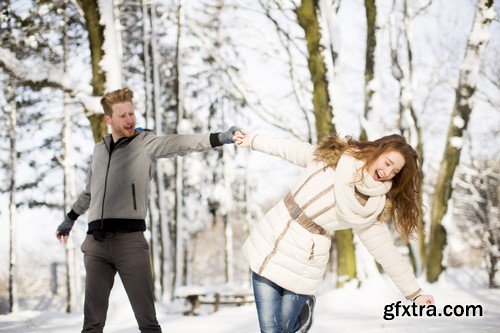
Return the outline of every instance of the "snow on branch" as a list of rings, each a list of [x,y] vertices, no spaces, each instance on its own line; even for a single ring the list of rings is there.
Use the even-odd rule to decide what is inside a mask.
[[[106,74],[106,90],[109,91],[119,89],[122,85],[122,74],[121,72],[122,56],[120,52],[122,50],[120,34],[122,28],[114,13],[115,8],[112,1],[98,1],[99,10],[101,15],[99,23],[104,26],[104,41],[102,47],[104,51],[104,54],[100,64],[101,68]]]
[[[42,64],[36,66],[36,69],[25,65],[26,60],[22,61],[18,60],[15,54],[11,51],[0,46],[0,65],[7,73],[21,81],[23,84],[36,87],[47,87],[64,88],[64,85],[61,79],[63,75],[62,71],[57,69],[52,66],[45,66]]]
[[[81,84],[70,80],[69,75],[65,75],[63,71],[54,65],[32,57],[21,61],[16,56],[11,50],[4,48],[0,46],[0,67],[4,69],[9,75],[17,79],[19,84],[36,88],[50,87],[63,90],[73,96],[84,106],[88,113],[102,113],[102,108],[100,107],[99,98],[91,95],[92,91],[91,86],[87,84]],[[34,64],[30,66],[26,64]]]

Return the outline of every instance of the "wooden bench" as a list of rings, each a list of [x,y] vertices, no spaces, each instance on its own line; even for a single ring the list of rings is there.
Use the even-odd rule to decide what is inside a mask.
[[[253,293],[249,291],[234,291],[230,290],[212,291],[214,292],[197,290],[195,291],[188,292],[182,295],[176,295],[177,298],[184,298],[191,308],[183,313],[185,315],[197,315],[196,310],[202,305],[213,305],[213,312],[217,312],[220,308],[221,305],[230,305],[241,306],[245,304],[253,303],[254,301]]]

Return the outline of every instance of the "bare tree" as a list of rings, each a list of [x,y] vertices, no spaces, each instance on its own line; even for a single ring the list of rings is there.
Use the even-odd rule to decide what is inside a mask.
[[[366,38],[365,61],[365,92],[364,121],[361,123],[366,123],[371,115],[372,105],[372,98],[374,93],[373,86],[375,67],[376,30],[376,23],[377,9],[375,0],[365,0],[365,7],[367,31]],[[362,126],[360,136],[360,140],[366,140],[370,137],[367,131],[366,126]]]
[[[13,80],[10,80],[10,83],[7,88],[7,98],[9,105],[6,110],[9,115],[9,124],[8,129],[10,144],[10,156],[8,165],[10,170],[9,183],[9,252],[9,312],[14,312],[18,310],[17,276],[17,250],[16,252],[17,227],[16,216],[17,218],[16,199],[16,184],[17,154],[18,154],[16,142],[17,138],[17,112],[14,97],[14,90],[15,84]]]
[[[178,287],[186,284],[187,274],[186,275],[187,266],[186,262],[187,256],[186,257],[187,250],[185,244],[185,236],[182,224],[183,204],[183,180],[184,176],[183,171],[184,167],[182,157],[176,157],[175,172],[175,235],[175,265],[174,286]],[[177,28],[176,43],[175,66],[177,76],[174,83],[175,99],[175,105],[177,109],[176,133],[181,132],[182,121],[184,120],[185,112],[184,97],[182,87],[182,61],[181,46],[183,34],[184,20],[184,0],[179,0],[177,10]]]
[[[316,123],[317,141],[319,142],[326,136],[336,132],[333,113],[330,103],[330,97],[328,89],[327,71],[322,51],[324,47],[321,44],[321,28],[318,18],[319,2],[311,0],[303,0],[295,11],[297,15],[299,25],[304,29],[308,53],[307,60],[313,86],[313,104]],[[356,277],[356,264],[355,251],[353,241],[353,234],[351,229],[335,231],[334,242],[337,252],[337,284],[341,285],[346,281]]]
[[[396,1],[393,1],[393,8],[390,17],[391,72],[394,78],[399,84],[399,108],[398,127],[400,131],[416,149],[419,159],[419,165],[423,166],[424,162],[422,128],[414,107],[413,76],[414,69],[411,25],[412,20],[417,16],[424,12],[432,2],[430,1],[413,13],[410,12],[408,0],[404,0],[402,4],[402,19],[398,21],[396,17],[398,9]],[[410,255],[415,271],[421,271],[426,264],[425,237],[424,227],[422,228],[418,237],[419,244],[418,259],[412,248],[411,244],[408,244]],[[421,216],[424,216],[422,204],[420,206]],[[421,176],[423,189],[424,177],[423,170]],[[423,191],[420,194],[420,201],[422,202]],[[422,219],[421,224],[425,223]]]
[[[459,81],[456,91],[456,98],[448,130],[445,149],[441,163],[431,209],[431,231],[427,267],[427,281],[432,282],[437,281],[443,269],[442,263],[443,253],[446,243],[446,231],[441,222],[448,209],[448,202],[452,193],[452,180],[457,166],[459,162],[463,139],[463,135],[467,127],[473,106],[473,99],[478,81],[482,55],[489,40],[489,27],[495,15],[493,0],[479,0],[471,32],[469,36],[465,57],[460,68]]]
[[[17,138],[18,132],[17,109],[15,101],[15,89],[16,83],[14,79],[9,78],[6,90],[6,96],[7,104],[3,110],[8,117],[6,132],[8,133],[9,143],[9,157],[7,166],[10,171],[8,179],[9,184],[8,188],[9,196],[9,259],[8,279],[9,312],[16,312],[19,306],[17,286],[17,252],[16,248],[17,232],[17,223],[16,219],[17,215],[16,202],[16,187],[17,165]],[[11,33],[13,23],[8,14],[10,13],[10,1],[7,1],[1,9],[8,15],[3,15],[2,23],[5,24],[7,30]]]
[[[498,288],[495,278],[497,270],[497,264],[499,256],[500,236],[500,211],[499,200],[500,174],[499,161],[494,159],[473,160],[471,165],[461,165],[457,170],[457,176],[454,181],[456,188],[454,192],[454,218],[457,222],[457,226],[463,241],[479,251],[484,255],[490,288]]]

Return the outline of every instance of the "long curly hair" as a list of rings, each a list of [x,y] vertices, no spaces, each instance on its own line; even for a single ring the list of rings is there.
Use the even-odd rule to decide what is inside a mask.
[[[352,156],[357,159],[365,161],[363,171],[367,170],[377,159],[381,154],[391,151],[396,151],[402,154],[405,161],[405,165],[395,176],[392,180],[392,187],[386,196],[387,198],[386,205],[379,219],[386,221],[392,221],[405,243],[416,236],[414,235],[422,229],[421,217],[421,175],[418,156],[417,152],[408,144],[403,136],[394,134],[372,141],[359,141],[348,137],[342,139],[335,135],[330,136],[325,138],[315,150],[315,159],[322,162],[331,167],[335,168],[341,156],[344,152]]]

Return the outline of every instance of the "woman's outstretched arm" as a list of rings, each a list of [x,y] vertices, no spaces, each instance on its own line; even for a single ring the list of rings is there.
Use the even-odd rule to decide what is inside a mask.
[[[363,244],[366,246],[369,252],[383,268],[385,271],[407,299],[423,305],[428,304],[434,304],[434,298],[430,295],[425,295],[421,289],[416,279],[412,268],[407,261],[403,257],[395,245],[389,231],[379,221],[366,228],[359,230],[354,230]]]
[[[305,168],[314,158],[315,147],[308,143],[293,139],[286,139],[258,133],[247,133],[237,132],[234,137],[236,145],[240,147],[250,147],[251,149],[282,158],[292,163]]]

